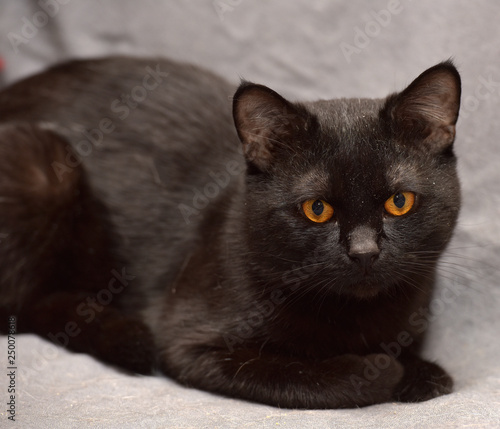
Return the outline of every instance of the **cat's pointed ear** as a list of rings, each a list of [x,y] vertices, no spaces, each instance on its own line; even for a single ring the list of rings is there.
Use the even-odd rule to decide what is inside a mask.
[[[304,114],[298,106],[293,104],[268,87],[243,81],[235,94],[233,104],[233,117],[238,135],[242,143],[245,157],[249,164],[261,171],[270,171],[275,161],[291,150],[290,144],[306,127],[306,119]]]
[[[458,117],[461,92],[461,80],[458,72],[451,61],[445,61],[425,71],[419,76],[402,92],[389,96],[383,109],[382,114],[390,124],[392,133],[409,144],[419,144],[426,150],[436,153],[441,153],[451,148],[455,137],[455,127]]]

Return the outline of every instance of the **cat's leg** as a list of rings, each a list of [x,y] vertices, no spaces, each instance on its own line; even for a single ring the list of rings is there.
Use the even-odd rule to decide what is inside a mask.
[[[446,394],[451,393],[453,386],[453,380],[440,366],[434,363],[426,361],[416,356],[409,355],[400,358],[405,370],[403,378],[396,388],[394,395],[395,400],[403,402],[419,402],[428,400]]]
[[[0,312],[11,314],[20,311],[31,295],[50,283],[56,273],[65,270],[59,259],[65,259],[67,244],[72,236],[72,219],[77,202],[82,171],[80,166],[69,167],[66,162],[67,142],[54,133],[34,125],[24,124],[2,124],[0,128]],[[67,170],[67,174],[58,177],[52,165],[63,165]]]
[[[119,365],[133,372],[150,373],[154,367],[155,346],[151,333],[138,317],[121,311],[118,303],[126,290],[112,274],[123,277],[125,264],[113,255],[111,229],[106,220],[105,208],[94,198],[85,179],[85,170],[65,139],[53,132],[37,125],[12,124],[0,126],[0,332],[7,331],[7,317],[16,316],[18,332],[34,332],[72,350],[89,353],[109,363]]]
[[[30,319],[31,327],[30,331],[38,334],[61,346],[74,351],[87,353],[106,363],[117,366],[130,372],[144,374],[153,374],[156,369],[156,349],[154,339],[149,329],[137,315],[129,314],[111,305],[107,305],[93,294],[81,291],[79,292],[57,292],[37,300],[37,302],[30,305],[32,313]]]
[[[169,374],[184,384],[225,395],[255,401],[286,408],[301,408],[318,409],[355,407],[390,401],[393,396],[393,391],[403,377],[403,367],[399,362],[385,354],[374,354],[366,356],[344,355],[319,361],[314,361],[269,353],[262,350],[242,349],[231,352],[224,350],[207,349],[195,349],[185,353],[174,352],[170,357],[170,362],[164,370]]]

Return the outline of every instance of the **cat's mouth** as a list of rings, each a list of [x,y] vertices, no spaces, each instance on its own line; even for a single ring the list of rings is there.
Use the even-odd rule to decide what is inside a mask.
[[[349,276],[345,278],[343,282],[340,281],[341,287],[337,289],[338,294],[352,296],[361,299],[371,299],[387,290],[390,285],[387,278],[381,275],[377,267],[371,267],[368,269],[359,269],[362,267],[356,266],[352,266],[352,270]]]
[[[366,281],[364,282],[354,283],[348,287],[342,289],[343,294],[351,295],[357,298],[362,299],[368,299],[373,298],[380,294],[385,288],[383,288],[380,282],[370,281]]]

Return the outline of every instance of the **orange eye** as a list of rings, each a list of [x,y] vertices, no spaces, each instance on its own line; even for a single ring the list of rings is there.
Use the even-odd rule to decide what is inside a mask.
[[[302,204],[302,208],[307,218],[314,222],[319,223],[323,223],[329,220],[333,216],[334,210],[332,206],[323,200],[318,199],[316,200],[308,200]]]
[[[415,194],[412,192],[400,192],[393,195],[386,201],[384,206],[386,211],[390,214],[396,216],[401,216],[407,213],[413,206],[415,202]]]

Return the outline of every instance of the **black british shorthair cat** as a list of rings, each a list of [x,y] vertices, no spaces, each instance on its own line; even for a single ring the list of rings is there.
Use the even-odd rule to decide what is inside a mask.
[[[459,212],[460,198],[453,145],[460,102],[460,76],[450,61],[429,68],[402,91],[381,99],[343,99],[294,104],[265,86],[244,82],[236,89],[222,79],[196,67],[160,59],[115,58],[69,62],[15,84],[0,93],[0,293],[1,330],[6,331],[9,317],[15,317],[19,332],[34,332],[74,351],[89,353],[108,363],[142,374],[161,372],[183,384],[225,395],[290,408],[334,408],[363,406],[389,401],[423,401],[452,391],[452,378],[439,366],[418,357],[427,322],[424,315],[432,296],[438,259],[450,239]]]

